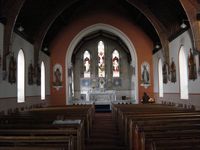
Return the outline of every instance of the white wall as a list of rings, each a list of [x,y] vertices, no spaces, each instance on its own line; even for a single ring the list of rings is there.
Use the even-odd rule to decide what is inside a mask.
[[[13,36],[12,40],[11,51],[14,52],[14,56],[16,61],[17,61],[17,56],[20,49],[22,49],[24,53],[25,57],[25,64],[26,68],[25,73],[26,71],[25,78],[26,76],[25,83],[26,81],[25,88],[25,95],[28,96],[40,96],[40,86],[35,85],[28,85],[28,67],[31,62],[32,62],[33,65],[34,57],[34,49],[32,44],[28,42],[18,35],[14,33]],[[7,79],[3,81],[1,76],[0,83],[0,98],[16,97],[17,95],[17,84],[10,84],[8,81],[8,73],[7,74]],[[49,95],[50,93],[50,84],[49,86],[50,80],[50,75],[49,70],[50,64],[50,60],[48,56],[42,52],[40,52],[39,55],[39,63],[41,63],[41,61],[44,61],[46,69],[46,95]],[[3,33],[4,27],[1,23],[0,26],[0,49],[2,54],[3,46]],[[8,56],[7,59],[7,73],[8,71],[9,59],[10,56]],[[2,72],[2,66],[0,69],[1,71]],[[1,74],[2,77],[2,73]]]
[[[173,83],[169,81],[168,82],[167,84],[164,84],[164,97],[162,98],[157,97],[158,99],[159,100],[170,101],[170,102],[186,104],[190,105],[196,105],[198,108],[200,105],[200,100],[199,102],[200,92],[200,75],[197,75],[198,78],[195,80],[189,80],[189,100],[182,100],[180,99],[179,84],[179,73],[178,68],[179,70],[178,56],[181,45],[183,45],[185,51],[188,56],[190,48],[193,50],[192,43],[192,39],[190,33],[190,31],[186,31],[178,37],[169,43],[169,50],[170,62],[171,64],[171,59],[173,56],[176,67],[176,71],[177,81],[176,83]],[[160,57],[163,61],[163,54],[161,50],[155,54],[153,55],[154,67],[154,93],[158,93],[158,60]],[[198,71],[199,65],[198,61],[198,56],[195,56],[196,60],[197,68]],[[172,95],[174,96],[169,96]]]
[[[1,63],[0,70],[0,84],[1,86],[2,78],[2,62],[3,64],[2,59],[3,55],[2,57],[3,53],[3,38],[4,34],[3,33],[4,27],[0,22],[0,50],[1,60],[0,65]],[[2,92],[0,88],[0,96]]]

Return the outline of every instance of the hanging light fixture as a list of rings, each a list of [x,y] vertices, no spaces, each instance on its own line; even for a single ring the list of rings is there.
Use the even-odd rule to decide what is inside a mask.
[[[17,29],[19,29],[17,30],[21,32],[24,31],[24,28],[20,25]]]
[[[187,26],[184,21],[183,21],[181,25],[179,26],[183,29],[185,29]]]

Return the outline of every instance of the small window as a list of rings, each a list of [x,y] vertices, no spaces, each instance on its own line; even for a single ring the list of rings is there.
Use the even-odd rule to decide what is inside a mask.
[[[179,69],[180,85],[180,98],[183,99],[188,99],[188,76],[187,63],[187,59],[183,46],[182,46],[179,53]]]
[[[98,44],[98,76],[101,77],[105,77],[105,55],[104,44],[101,40]]]
[[[159,84],[159,97],[163,97],[163,74],[162,65],[162,61],[163,60],[159,59],[158,66],[158,72],[159,82],[158,80]]]
[[[113,70],[112,68],[113,76],[114,77],[120,77],[119,64],[119,52],[116,50],[114,50],[112,54],[112,64]]]
[[[84,58],[83,62],[84,60],[84,78],[90,78],[90,73],[91,67],[90,69],[91,65],[90,54],[88,51],[85,51],[83,55],[83,60]]]
[[[18,54],[17,61],[17,102],[20,103],[24,102],[25,100],[25,59],[24,54],[21,48]]]
[[[44,100],[45,100],[45,66],[43,61],[42,60],[41,67],[41,99]]]

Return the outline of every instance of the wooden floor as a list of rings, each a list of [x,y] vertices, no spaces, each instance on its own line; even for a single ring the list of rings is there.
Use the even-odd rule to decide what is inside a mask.
[[[91,136],[86,145],[86,150],[125,150],[125,147],[121,144],[122,142],[120,139],[118,130],[117,129],[116,124],[112,118],[111,113],[107,112],[105,113],[101,112],[103,113],[97,112],[99,113],[95,113],[95,115],[93,127],[91,131]]]

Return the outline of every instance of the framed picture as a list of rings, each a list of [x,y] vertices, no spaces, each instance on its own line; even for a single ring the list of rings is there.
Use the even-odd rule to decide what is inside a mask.
[[[147,62],[143,62],[141,66],[141,86],[144,86],[146,89],[149,85],[150,87],[150,66]]]
[[[62,66],[59,64],[55,64],[53,68],[53,86],[57,88],[58,89],[60,89],[56,87],[62,87]]]

